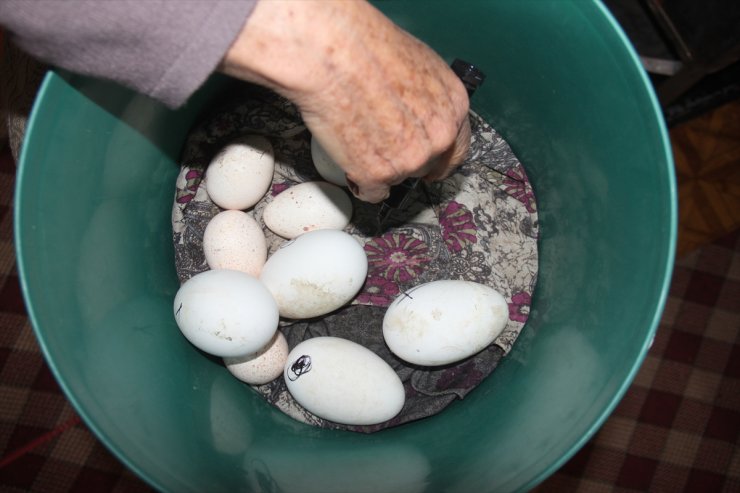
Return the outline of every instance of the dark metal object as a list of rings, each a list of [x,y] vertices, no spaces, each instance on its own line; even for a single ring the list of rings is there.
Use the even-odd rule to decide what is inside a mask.
[[[378,228],[380,232],[388,220],[396,210],[404,208],[410,198],[422,182],[422,178],[408,178],[401,184],[391,187],[389,196],[380,204],[377,216]],[[456,73],[463,83],[467,91],[470,98],[476,90],[485,80],[485,74],[474,65],[468,62],[456,58],[451,65],[452,70]]]
[[[398,185],[391,187],[389,196],[380,204],[377,215],[378,229],[381,231],[388,220],[396,210],[404,207],[415,190],[421,182],[421,178],[409,178]]]

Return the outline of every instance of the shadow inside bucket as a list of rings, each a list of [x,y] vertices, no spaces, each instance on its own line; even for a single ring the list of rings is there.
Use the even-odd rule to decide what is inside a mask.
[[[55,73],[82,97],[87,99],[96,106],[104,111],[117,121],[126,125],[159,149],[166,157],[174,162],[180,157],[182,143],[181,136],[187,133],[194,120],[209,112],[210,108],[219,107],[221,101],[228,101],[240,92],[248,90],[248,85],[235,79],[217,74],[213,76],[203,90],[198,91],[182,106],[176,109],[169,108],[160,102],[114,82],[89,78],[61,70]],[[200,108],[205,108],[201,113]]]

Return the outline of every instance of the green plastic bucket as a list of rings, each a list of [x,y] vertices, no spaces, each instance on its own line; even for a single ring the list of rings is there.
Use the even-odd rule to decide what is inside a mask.
[[[448,61],[458,57],[478,64],[489,77],[473,98],[473,107],[503,134],[527,169],[539,202],[541,226],[539,279],[528,323],[511,354],[482,386],[437,416],[371,435],[325,430],[298,423],[270,406],[233,377],[216,361],[200,355],[181,335],[173,319],[172,300],[177,289],[170,221],[178,154],[186,133],[197,115],[232,83],[217,76],[182,109],[174,112],[112,84],[57,72],[46,77],[32,115],[17,177],[15,229],[18,263],[29,314],[46,358],[66,394],[89,427],[128,467],[159,489],[175,491],[418,492],[516,491],[531,488],[563,464],[602,424],[629,386],[654,336],[666,296],[674,255],[676,224],[676,192],[669,142],[651,86],[626,38],[601,4],[591,1],[394,1],[378,3],[395,21],[431,45]]]

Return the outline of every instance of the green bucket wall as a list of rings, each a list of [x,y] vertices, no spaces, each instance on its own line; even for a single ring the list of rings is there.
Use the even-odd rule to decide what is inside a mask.
[[[19,269],[28,310],[44,354],[66,394],[92,431],[129,467],[158,489],[176,491],[422,492],[516,491],[531,488],[563,464],[601,425],[630,384],[652,340],[664,304],[674,253],[677,204],[670,148],[655,97],[632,49],[601,4],[590,1],[394,1],[378,3],[391,18],[435,48],[448,61],[458,57],[478,64],[489,76],[471,104],[506,138],[527,169],[538,198],[541,230],[539,279],[529,321],[510,356],[477,390],[436,417],[371,435],[322,430],[298,423],[272,408],[215,362],[195,351],[180,334],[172,316],[172,300],[177,289],[170,222],[178,155],[185,135],[197,115],[233,83],[216,76],[179,112],[108,83],[56,71],[46,77],[32,115],[17,177],[15,229]]]

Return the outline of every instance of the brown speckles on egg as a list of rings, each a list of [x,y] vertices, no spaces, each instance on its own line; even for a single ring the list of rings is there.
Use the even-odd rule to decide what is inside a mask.
[[[241,357],[231,358],[224,358],[224,363],[229,371],[237,378],[246,383],[253,385],[259,385],[268,383],[281,375],[289,352],[287,342],[282,333],[278,330],[268,344],[256,353]]]
[[[267,257],[267,246],[263,231],[257,222],[247,213],[234,210],[227,210],[221,212],[212,218],[205,230],[203,240],[203,249],[208,266],[212,269],[229,269],[243,272],[258,277]]]
[[[316,181],[302,183],[292,187],[282,194],[278,195],[265,207],[262,218],[266,226],[275,233],[285,238],[290,239],[307,232],[319,229],[343,229],[348,225],[352,214],[352,203],[346,192],[338,186],[326,182]]]
[[[214,158],[206,169],[206,175],[205,184],[208,195],[215,204],[224,209],[243,210],[251,207],[258,202],[263,195],[268,192],[274,173],[274,153],[271,143],[265,137],[257,135],[248,135],[236,140],[223,148]]]

